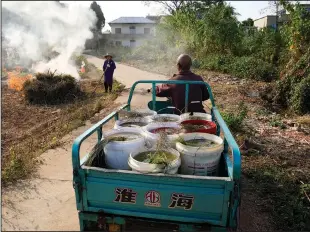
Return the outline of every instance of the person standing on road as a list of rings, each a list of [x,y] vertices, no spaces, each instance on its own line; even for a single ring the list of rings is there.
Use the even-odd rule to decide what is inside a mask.
[[[173,106],[178,109],[183,113],[185,109],[185,85],[168,84],[164,84],[156,87],[156,97],[164,97],[171,98]],[[209,94],[206,85],[189,85],[188,112],[199,112],[206,113],[203,106],[202,102],[209,99]],[[191,72],[190,70],[192,63],[191,57],[185,54],[181,54],[177,60],[177,64],[178,74],[174,74],[170,80],[177,80],[198,81],[204,81],[202,77]],[[180,114],[180,112],[175,110],[175,114]]]
[[[112,59],[112,55],[108,54],[106,56],[105,54],[105,59],[106,59],[103,66],[104,76],[104,82],[105,92],[108,92],[108,88],[110,93],[111,92],[112,92],[113,79],[113,75],[114,71],[116,68],[115,62]]]

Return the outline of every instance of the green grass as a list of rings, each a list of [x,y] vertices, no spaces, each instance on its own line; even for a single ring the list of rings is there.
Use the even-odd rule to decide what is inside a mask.
[[[274,127],[278,127],[282,129],[285,129],[286,127],[286,126],[279,118],[275,117],[276,118],[272,118],[270,122],[270,126]]]
[[[238,132],[242,130],[243,126],[243,122],[247,115],[248,110],[244,103],[245,102],[241,102],[235,112],[228,112],[230,113],[222,112],[221,114],[228,127],[234,132]]]

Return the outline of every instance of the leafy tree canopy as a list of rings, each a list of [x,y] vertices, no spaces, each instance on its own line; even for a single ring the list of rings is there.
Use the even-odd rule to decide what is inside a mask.
[[[249,18],[248,19],[241,22],[241,25],[244,26],[253,26],[254,24],[254,23],[253,19]]]
[[[100,6],[95,2],[97,1],[93,1],[90,6],[91,9],[95,12],[97,19],[96,26],[96,30],[100,31],[100,33],[102,29],[105,25],[105,18],[102,11]]]

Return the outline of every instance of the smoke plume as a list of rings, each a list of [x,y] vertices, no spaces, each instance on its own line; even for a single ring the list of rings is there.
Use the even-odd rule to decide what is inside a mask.
[[[35,72],[43,72],[49,70],[69,74],[78,79],[79,75],[72,59],[72,55],[80,52],[84,49],[85,40],[93,38],[93,33],[89,30],[95,25],[96,19],[95,13],[91,9],[75,4],[70,4],[63,6],[55,1],[4,1],[2,4],[2,48],[6,54],[3,60],[4,63],[14,65],[20,65]]]

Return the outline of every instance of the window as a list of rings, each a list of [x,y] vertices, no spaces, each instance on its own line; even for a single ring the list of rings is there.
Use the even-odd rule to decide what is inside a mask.
[[[121,46],[122,44],[122,42],[120,41],[115,41],[115,45],[117,46]]]
[[[150,34],[150,28],[144,28],[144,34]]]
[[[129,27],[130,31],[130,34],[136,34],[136,27],[135,26],[131,26]]]
[[[121,34],[121,28],[115,28],[115,34]]]

